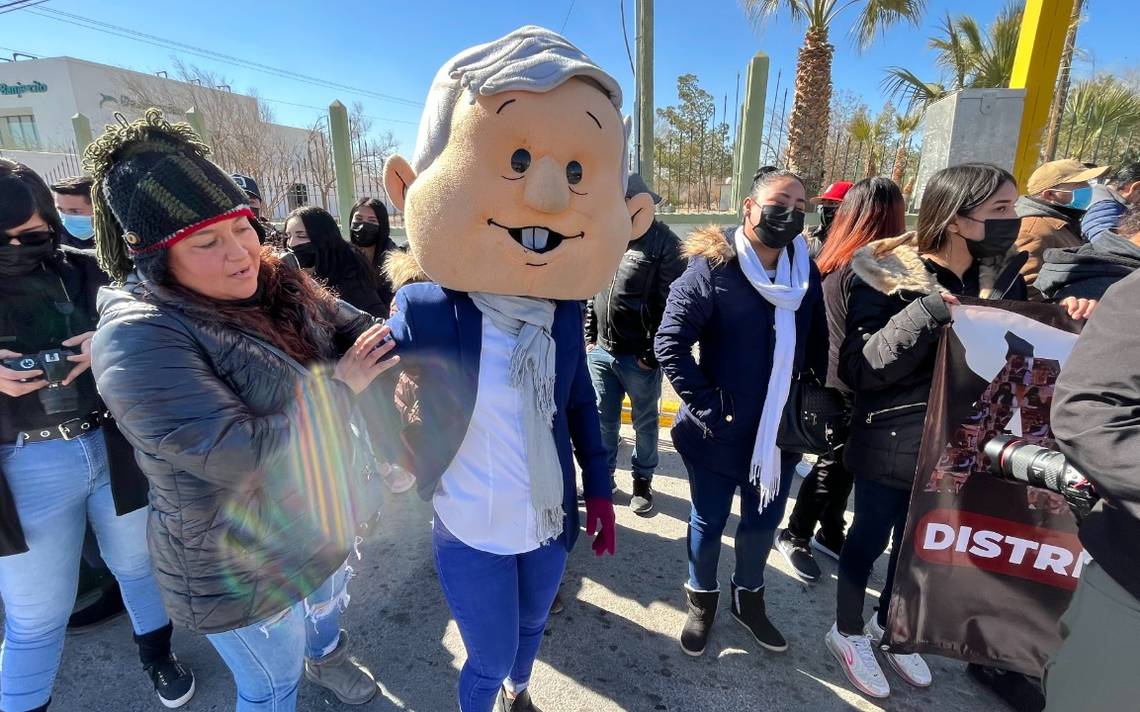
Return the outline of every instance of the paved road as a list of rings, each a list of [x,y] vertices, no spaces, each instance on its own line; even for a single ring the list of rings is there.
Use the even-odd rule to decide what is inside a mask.
[[[853,694],[822,642],[834,616],[835,565],[824,562],[825,579],[811,587],[794,580],[778,553],[768,558],[769,613],[791,642],[785,654],[763,652],[731,618],[724,599],[710,648],[702,659],[689,659],[675,641],[684,618],[685,528],[689,503],[683,467],[663,430],[661,471],[657,477],[656,515],[643,519],[628,512],[629,473],[619,472],[618,556],[596,561],[583,540],[572,554],[563,586],[567,612],[551,619],[532,685],[537,704],[546,712],[681,711],[757,710],[811,712],[854,709],[929,712],[1005,709],[991,694],[973,684],[958,661],[931,658],[935,681],[929,690],[911,690],[888,669],[894,695],[878,704]],[[374,670],[385,694],[362,708],[347,707],[303,681],[299,709],[327,712],[409,710],[443,712],[454,710],[453,688],[465,654],[439,590],[428,545],[430,507],[410,493],[390,501],[383,531],[364,547],[345,620],[356,654]],[[161,709],[139,667],[128,624],[122,620],[97,632],[68,640],[52,709],[67,712],[155,712]],[[188,712],[233,710],[233,684],[218,657],[203,638],[180,632],[175,639],[180,658],[193,666],[198,676],[198,695],[186,708]],[[727,536],[720,577],[726,588],[733,561]],[[871,581],[872,588],[882,585],[885,556]],[[620,462],[628,463],[627,447]]]

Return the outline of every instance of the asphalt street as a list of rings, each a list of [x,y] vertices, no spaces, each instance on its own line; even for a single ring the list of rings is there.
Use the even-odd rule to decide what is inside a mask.
[[[800,582],[775,550],[767,561],[768,614],[791,642],[787,653],[764,652],[730,615],[724,595],[710,646],[703,657],[694,660],[682,652],[676,639],[684,619],[685,537],[689,503],[684,468],[663,429],[661,465],[654,485],[656,510],[645,518],[629,512],[630,474],[619,470],[617,557],[596,560],[584,536],[572,554],[562,587],[567,610],[550,620],[531,686],[535,702],[543,712],[681,711],[760,710],[806,712],[841,710],[890,710],[922,712],[1004,710],[1002,703],[966,676],[964,663],[930,657],[934,686],[924,690],[910,688],[885,665],[893,696],[874,702],[855,693],[822,643],[834,618],[836,564],[820,556],[825,576],[812,586]],[[355,655],[372,669],[383,689],[374,701],[360,708],[347,707],[306,681],[301,684],[299,710],[329,712],[407,710],[442,712],[455,710],[454,686],[465,655],[460,637],[439,590],[430,548],[430,505],[409,492],[389,499],[380,532],[363,547],[344,620]],[[162,709],[137,661],[128,621],[121,619],[94,632],[68,639],[51,709],[66,712],[155,712]],[[197,695],[184,709],[188,712],[233,711],[236,696],[230,674],[204,638],[182,631],[175,634],[176,653],[197,673]],[[731,535],[737,520],[734,514],[726,533],[720,569],[721,588],[727,589],[733,562]],[[882,584],[886,560],[883,556],[870,583],[875,593]],[[632,431],[627,428],[619,467],[627,467]]]

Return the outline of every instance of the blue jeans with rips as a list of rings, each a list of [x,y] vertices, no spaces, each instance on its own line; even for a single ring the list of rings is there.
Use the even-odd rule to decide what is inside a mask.
[[[0,591],[5,609],[4,640],[0,655],[0,708],[6,712],[21,712],[42,706],[49,700],[61,657],[68,620],[75,603],[82,547],[88,520],[96,536],[102,557],[116,578],[135,633],[140,635],[160,629],[169,623],[152,570],[146,540],[147,508],[117,516],[111,490],[106,444],[102,430],[94,430],[74,439],[0,445],[0,467],[10,487],[29,551],[0,558]]]
[[[355,574],[350,566],[344,565],[306,599],[269,618],[239,629],[208,635],[208,639],[231,671],[237,688],[237,712],[294,712],[305,658],[318,659],[336,650],[340,635],[340,615],[348,604],[347,582]]]

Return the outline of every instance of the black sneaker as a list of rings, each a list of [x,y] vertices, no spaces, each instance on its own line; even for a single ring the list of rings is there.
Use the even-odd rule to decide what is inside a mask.
[[[791,567],[798,577],[807,582],[812,582],[818,579],[821,573],[820,567],[815,561],[807,542],[792,536],[788,529],[783,529],[778,536],[775,544],[777,549]]]
[[[192,671],[181,664],[171,653],[167,658],[144,667],[152,681],[161,703],[168,708],[178,708],[188,703],[195,693],[195,681]]]
[[[653,509],[653,493],[651,487],[651,481],[637,477],[633,477],[633,494],[629,506],[634,513],[640,515],[648,515]]]
[[[766,615],[763,588],[753,591],[739,587],[733,582],[731,586],[732,600],[731,611],[734,618],[747,629],[761,646],[773,652],[784,652],[788,646],[786,639],[771,622]]]
[[[823,530],[818,530],[811,540],[810,545],[814,549],[837,561],[838,561],[845,539],[844,535],[840,535],[837,539],[832,539],[823,535]]]
[[[533,703],[529,694],[529,688],[524,688],[517,696],[512,699],[507,696],[504,689],[501,688],[495,704],[494,712],[541,712]]]

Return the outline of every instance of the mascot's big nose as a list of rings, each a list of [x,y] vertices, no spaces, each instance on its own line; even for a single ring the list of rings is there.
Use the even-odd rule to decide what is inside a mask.
[[[526,174],[525,180],[524,201],[527,206],[538,211],[551,214],[560,213],[569,207],[569,190],[564,167],[548,156],[544,156],[532,165]]]

